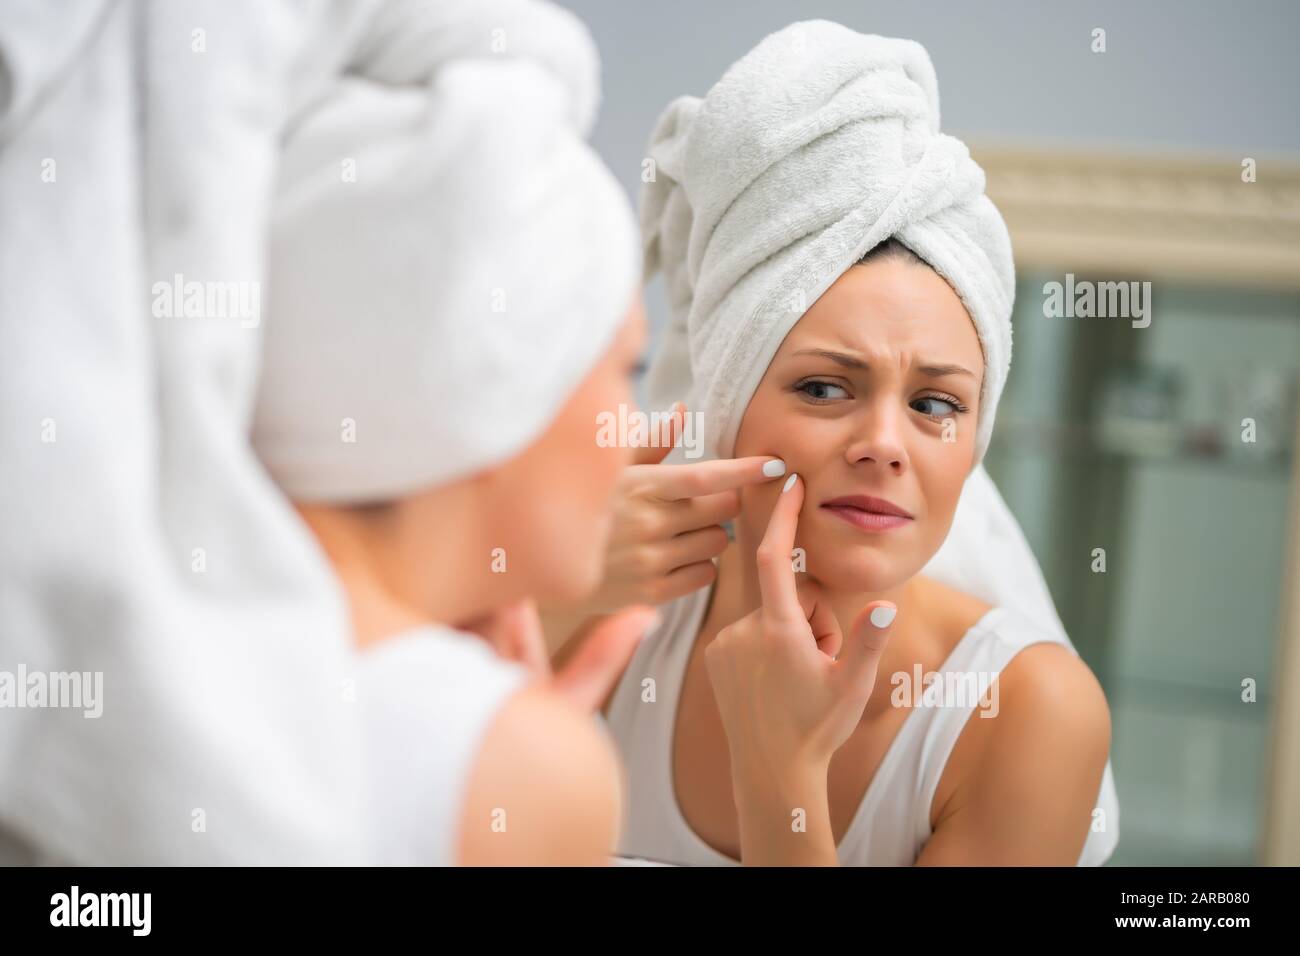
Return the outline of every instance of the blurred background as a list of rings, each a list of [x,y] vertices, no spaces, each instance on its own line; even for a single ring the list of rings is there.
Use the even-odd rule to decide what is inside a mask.
[[[683,92],[702,96],[726,68],[768,33],[799,19],[826,18],[865,32],[913,38],[927,47],[939,76],[943,129],[967,141],[1012,232],[1018,273],[1014,360],[987,465],[1035,549],[1072,640],[1106,687],[1113,719],[1112,760],[1121,803],[1121,841],[1110,865],[1300,864],[1300,587],[1300,481],[1296,458],[1300,380],[1300,66],[1293,45],[1300,32],[1300,5],[1287,2],[1095,2],[1066,8],[1023,0],[918,4],[793,0],[661,0],[653,4],[560,0],[588,23],[603,54],[605,95],[594,143],[635,197],[648,134],[664,105]],[[1045,315],[1045,283],[1067,281],[1151,282],[1151,324],[1142,329],[1121,318],[1068,318]],[[658,281],[646,293],[656,329],[667,311]]]

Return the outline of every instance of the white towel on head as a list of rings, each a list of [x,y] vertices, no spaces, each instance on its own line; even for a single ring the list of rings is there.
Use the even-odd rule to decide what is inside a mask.
[[[280,486],[297,499],[339,502],[388,499],[447,482],[506,460],[537,439],[612,341],[640,287],[636,222],[627,195],[583,139],[593,117],[598,72],[590,37],[568,15],[550,21],[551,48],[572,51],[564,60],[592,65],[560,76],[539,60],[465,56],[443,65],[428,81],[396,86],[358,78],[343,81],[291,135],[286,147],[270,250],[270,303],[265,327],[264,370],[253,430],[254,445]]]
[[[976,462],[985,452],[1010,361],[1014,273],[1009,236],[1000,215],[984,193],[984,175],[962,142],[939,132],[938,84],[927,53],[917,42],[860,34],[833,22],[799,22],[770,35],[729,69],[704,98],[680,96],[661,115],[650,144],[656,178],[643,188],[641,218],[647,275],[663,269],[673,314],[647,379],[647,394],[655,408],[684,397],[701,416],[707,450],[728,458],[747,404],[788,331],[829,286],[870,248],[895,236],[949,281],[968,308],[984,352],[985,372],[977,429]]]

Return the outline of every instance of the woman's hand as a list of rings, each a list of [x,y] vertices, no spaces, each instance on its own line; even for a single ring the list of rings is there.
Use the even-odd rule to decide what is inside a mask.
[[[728,740],[745,862],[835,862],[835,851],[826,799],[826,774],[832,753],[846,741],[859,722],[875,684],[878,666],[897,608],[886,600],[869,603],[858,615],[845,642],[833,614],[814,584],[797,585],[791,559],[804,488],[792,474],[775,506],[756,558],[763,606],[719,632],[705,652],[706,666]],[[795,828],[801,810],[806,831]]]
[[[722,524],[739,513],[739,488],[771,480],[784,474],[785,464],[771,455],[673,465],[661,464],[681,434],[685,405],[676,403],[670,427],[657,446],[640,449],[616,486],[612,525],[603,579],[594,595],[577,608],[547,608],[543,614],[550,651],[556,653],[587,619],[633,604],[658,605],[712,584],[717,572],[713,560],[726,549],[729,540]]]
[[[595,712],[625,669],[641,638],[656,625],[658,614],[653,607],[636,606],[625,609],[603,621],[586,636],[581,645],[558,672],[552,672],[538,612],[534,601],[526,600],[502,608],[491,615],[461,626],[487,640],[502,657],[520,664],[532,672],[537,679],[547,683],[561,696],[585,713]]]

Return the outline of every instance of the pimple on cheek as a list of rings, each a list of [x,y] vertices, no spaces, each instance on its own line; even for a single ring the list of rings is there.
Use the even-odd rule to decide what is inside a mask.
[[[739,492],[739,513],[734,522],[734,528],[743,528],[754,545],[761,541],[766,532],[772,514],[787,482],[792,474],[797,474],[803,487],[804,499],[799,512],[799,523],[795,533],[797,538],[802,535],[803,522],[815,506],[807,486],[805,474],[792,467],[787,460],[787,468],[783,475],[741,488]]]

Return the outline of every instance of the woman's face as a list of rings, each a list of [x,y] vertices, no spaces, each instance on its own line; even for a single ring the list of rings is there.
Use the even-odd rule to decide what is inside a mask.
[[[879,592],[895,587],[920,571],[946,538],[965,479],[973,464],[983,361],[977,334],[963,303],[947,282],[926,265],[901,258],[881,258],[850,268],[806,313],[786,337],[749,404],[738,433],[735,456],[777,454],[806,484],[796,543],[806,554],[806,572],[832,590]],[[781,482],[745,490],[739,519],[748,541],[760,541]],[[902,511],[904,516],[884,516],[875,509]]]
[[[632,460],[633,449],[620,442],[612,445],[598,441],[598,417],[603,411],[618,415],[619,405],[626,405],[630,414],[636,407],[632,384],[646,341],[644,310],[639,292],[610,348],[571,395],[552,424],[531,447],[489,475],[493,532],[506,550],[508,575],[522,585],[522,592],[536,598],[540,604],[577,601],[589,595],[599,585],[612,515],[612,495],[617,480]]]

